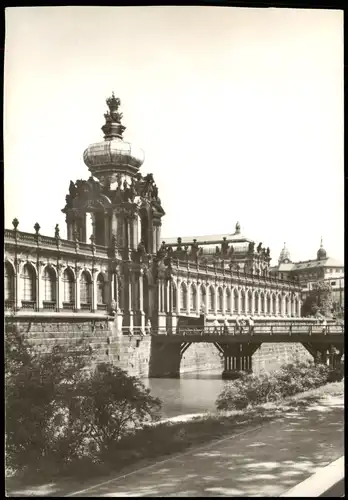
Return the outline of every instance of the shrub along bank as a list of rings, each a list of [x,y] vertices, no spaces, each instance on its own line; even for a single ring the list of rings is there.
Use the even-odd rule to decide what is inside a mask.
[[[330,382],[334,382],[342,380],[344,373],[342,365],[334,369],[324,364],[316,364],[311,361],[307,361],[295,360],[294,362],[282,366],[279,370],[269,373],[263,373],[259,375],[242,373],[240,378],[231,383],[226,385],[216,402],[216,406],[218,410],[240,410],[249,406],[278,401],[301,392],[307,391],[324,385]]]

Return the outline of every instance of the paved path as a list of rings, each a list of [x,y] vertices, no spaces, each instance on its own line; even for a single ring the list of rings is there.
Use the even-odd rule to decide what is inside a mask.
[[[344,454],[344,445],[343,426],[344,422],[343,397],[328,397],[319,404],[286,413],[278,420],[200,448],[163,461],[125,476],[116,478],[84,490],[83,487],[68,496],[116,497],[127,496],[156,496],[160,497],[173,496],[245,496],[278,496],[313,474],[319,468],[327,465]]]

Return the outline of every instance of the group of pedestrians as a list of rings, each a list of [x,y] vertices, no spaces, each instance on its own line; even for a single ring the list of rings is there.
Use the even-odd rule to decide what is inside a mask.
[[[236,328],[237,332],[241,333],[241,334],[245,332],[243,331],[248,331],[249,334],[254,333],[254,320],[252,316],[247,317],[243,317],[237,316],[236,321]]]
[[[241,333],[239,334],[247,333],[251,334],[254,333],[254,320],[252,316],[244,317],[238,316],[236,319],[235,329],[235,333]],[[227,334],[230,332],[231,326],[226,318],[225,319],[223,324],[223,328],[217,319],[215,319],[213,325],[214,329],[214,333],[223,333]]]

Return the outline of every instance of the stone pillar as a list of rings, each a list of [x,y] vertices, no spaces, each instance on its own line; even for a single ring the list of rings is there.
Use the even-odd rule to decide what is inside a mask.
[[[191,290],[192,282],[188,281],[187,283],[186,296],[187,301],[186,302],[186,311],[188,315],[190,314],[191,306]]]
[[[84,213],[84,215],[79,218],[79,227],[80,241],[82,242],[89,243],[87,242],[86,225],[86,213]],[[95,225],[94,227],[94,234],[95,232]]]
[[[218,295],[218,290],[215,286],[214,289],[214,303],[213,307],[214,305],[213,311],[214,315],[217,315],[217,311]]]
[[[144,293],[143,276],[144,272],[143,269],[140,269],[139,276],[139,288],[138,286],[139,292],[139,301],[140,321],[140,325],[142,330],[144,331],[145,327],[145,323],[144,302]]]
[[[74,234],[73,236],[74,230],[74,225],[73,221],[69,218],[66,219],[67,227],[67,239],[71,241],[75,240],[74,239]]]
[[[113,212],[111,216],[111,230],[112,234],[114,234],[117,238],[119,237],[118,230],[119,232],[119,227],[118,220],[117,216],[115,212]]]
[[[179,313],[180,313],[180,294],[181,284],[179,283],[177,283],[176,292],[176,312]]]
[[[198,284],[197,286],[196,303],[196,314],[200,315],[201,313],[201,299],[200,288]]]
[[[75,307],[78,311],[80,308],[80,270],[78,269],[76,269],[75,274],[76,274],[75,291]]]
[[[161,224],[158,224],[156,228],[156,251],[160,248],[161,244]]]
[[[224,284],[222,291],[223,289],[223,297],[222,310],[222,314],[225,315],[226,313],[226,287]]]
[[[93,268],[92,273],[91,288],[92,286],[91,292],[91,296],[92,300],[91,307],[92,312],[97,311],[97,277],[98,273],[96,269],[94,269]]]
[[[251,314],[254,315],[255,309],[255,298],[254,291],[252,291],[251,300]]]
[[[136,214],[133,217],[132,221],[133,237],[133,249],[137,249],[139,243],[138,238],[138,218]]]
[[[110,236],[111,238],[110,231],[111,225],[110,216],[108,212],[106,210],[104,213],[104,242],[105,246],[109,246],[110,242]]]
[[[45,267],[45,263],[43,262],[38,262],[37,266],[37,270],[36,291],[36,304],[37,310],[42,310],[43,308],[44,294],[44,282],[42,274],[43,268]]]
[[[22,281],[20,277],[20,263],[18,260],[15,267],[15,274],[14,278],[15,284],[15,305],[16,309],[20,309],[21,307],[21,301],[23,294],[22,285]]]
[[[166,316],[164,310],[164,279],[162,278],[158,278],[158,284],[157,288],[158,298],[158,327],[159,329],[163,329],[166,327]],[[164,329],[161,331],[163,332],[159,331],[159,333],[165,333]]]
[[[156,253],[157,251],[157,229],[155,225],[154,225],[152,229],[152,253]]]
[[[285,315],[285,297],[282,295],[281,294],[280,301],[280,315],[283,316]]]
[[[258,293],[258,314],[261,315],[261,293]]]
[[[56,306],[58,311],[63,309],[64,290],[63,275],[63,266],[58,264],[57,269],[57,277],[56,298]]]
[[[166,284],[166,294],[167,312],[172,314],[173,310],[171,296],[171,282],[168,278],[168,280]]]
[[[241,314],[241,290],[238,290],[238,302],[237,313],[238,315]]]
[[[300,317],[301,317],[301,309],[302,301],[299,299],[298,298],[297,305],[297,316]]]

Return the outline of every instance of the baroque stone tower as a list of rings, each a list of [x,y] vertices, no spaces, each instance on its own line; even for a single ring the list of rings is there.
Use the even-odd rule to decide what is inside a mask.
[[[67,239],[88,244],[88,217],[92,226],[90,238],[92,245],[108,247],[110,258],[109,276],[116,274],[116,283],[111,284],[111,307],[117,314],[122,315],[123,326],[144,326],[146,319],[151,319],[155,298],[150,289],[145,293],[144,286],[151,287],[151,278],[152,258],[160,248],[161,232],[161,219],[165,213],[158,195],[158,190],[152,174],[144,176],[138,171],[144,161],[144,151],[123,140],[123,134],[126,127],[121,123],[122,115],[119,111],[121,100],[113,95],[106,100],[108,111],[104,114],[105,122],[102,128],[104,135],[104,141],[90,144],[83,154],[83,159],[91,174],[88,180],[70,181],[69,193],[66,197],[66,204],[62,212],[66,214],[67,232]]]

